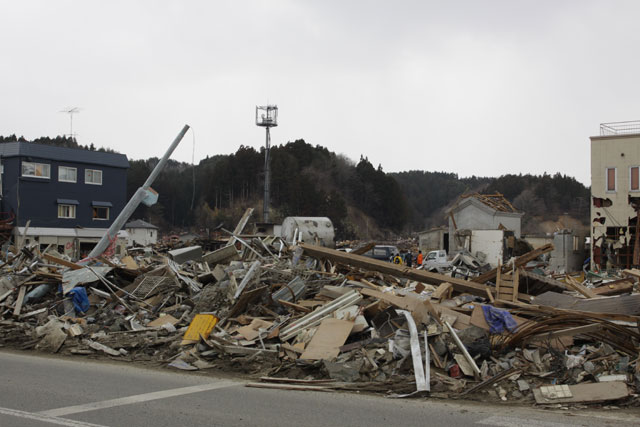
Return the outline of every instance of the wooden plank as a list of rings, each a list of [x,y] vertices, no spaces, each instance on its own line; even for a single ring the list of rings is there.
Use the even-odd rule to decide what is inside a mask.
[[[545,289],[560,292],[568,289],[564,283],[549,277],[534,273],[535,272],[525,270],[521,268],[519,272],[520,276],[535,282],[540,282],[551,287]]]
[[[600,286],[596,288],[592,289],[592,292],[598,296],[609,296],[622,294],[627,293],[632,293],[634,285],[634,282],[630,279],[624,279],[611,282],[605,283]]]
[[[364,245],[351,251],[350,253],[356,255],[362,255],[375,247],[376,243],[375,242],[371,242],[369,243]]]
[[[566,280],[565,282],[568,287],[578,292],[587,298],[596,298],[597,296],[595,293],[578,282],[572,277],[566,274]]]
[[[177,319],[172,316],[167,314],[168,315],[161,316],[147,324],[148,327],[160,327],[168,323],[172,325],[178,324],[179,320],[180,319]]]
[[[333,318],[328,318],[323,320],[310,341],[300,359],[309,360],[331,360],[338,356],[340,347],[345,343],[354,326],[354,322]]]
[[[438,285],[445,282],[451,283],[456,291],[484,297],[486,294],[485,286],[473,281],[469,281],[440,274],[391,263],[362,256],[304,243],[299,244],[303,249],[305,253],[310,256],[323,259],[329,259],[336,262],[351,266],[370,270],[398,277],[411,279],[423,283]],[[528,295],[520,294],[523,299],[528,298]]]
[[[403,297],[388,293],[379,292],[371,289],[364,288],[360,289],[360,293],[364,295],[373,297],[389,303],[396,307],[410,311],[417,322],[427,324],[429,317],[429,308],[426,302],[416,297],[410,296],[408,295]]]
[[[279,299],[278,302],[283,305],[291,308],[297,311],[303,312],[306,313],[310,313],[312,310],[310,308],[299,305],[285,300]]]
[[[239,236],[244,229],[249,219],[254,211],[254,208],[247,208],[245,212],[236,226],[233,232],[234,237],[233,235],[229,240],[226,246],[230,246],[234,245],[237,239],[235,236]]]
[[[431,296],[431,299],[440,301],[441,300],[445,297],[449,298],[451,297],[451,293],[453,289],[453,285],[449,282],[445,282],[445,283],[440,284],[436,290],[435,290]]]
[[[15,316],[19,316],[20,314],[24,299],[26,291],[26,286],[20,286],[18,296],[15,305],[13,315]]]
[[[632,268],[634,269],[626,269],[622,271],[622,275],[628,277],[633,277],[637,279],[638,280],[640,280],[640,270],[638,269]]]
[[[590,333],[602,330],[602,325],[598,323],[593,324],[587,325],[565,329],[536,335],[532,336],[531,338],[533,341],[544,340],[555,338],[568,336],[572,337],[577,335]]]
[[[486,291],[487,295],[490,302],[493,303],[495,302],[495,300],[492,294],[492,293],[488,287],[487,286]]]
[[[529,252],[515,259],[515,269],[522,267],[539,256],[545,253],[552,251],[554,248],[553,244],[549,243],[539,248]],[[473,279],[474,282],[480,283],[484,283],[491,280],[495,280],[497,273],[497,267],[488,272]],[[501,269],[502,272],[506,272],[513,267],[509,266],[503,266]]]
[[[83,268],[82,266],[55,256],[48,254],[43,254],[43,257],[47,260],[51,262],[59,264],[70,268],[73,270],[78,270]]]

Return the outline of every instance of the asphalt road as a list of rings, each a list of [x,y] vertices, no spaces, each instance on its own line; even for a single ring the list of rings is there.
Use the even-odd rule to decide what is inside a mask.
[[[300,426],[308,427],[321,426],[445,426],[450,427],[474,425],[513,426],[561,426],[565,425],[600,426],[639,425],[638,411],[576,411],[552,412],[526,407],[453,402],[431,399],[396,399],[358,394],[288,391],[246,388],[242,381],[176,372],[140,368],[129,365],[89,361],[81,358],[56,358],[9,352],[0,352],[0,427],[47,426],[57,425],[74,427],[91,426],[272,426],[277,427]]]

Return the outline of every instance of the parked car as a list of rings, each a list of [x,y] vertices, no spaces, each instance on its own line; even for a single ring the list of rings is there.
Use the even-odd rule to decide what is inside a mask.
[[[437,250],[435,251],[430,251],[425,257],[422,264],[424,269],[429,271],[443,269],[447,268],[451,266],[451,262],[448,261],[447,252],[444,250]]]
[[[376,245],[374,248],[362,255],[369,257],[380,260],[389,261],[400,252],[396,246],[388,245]]]

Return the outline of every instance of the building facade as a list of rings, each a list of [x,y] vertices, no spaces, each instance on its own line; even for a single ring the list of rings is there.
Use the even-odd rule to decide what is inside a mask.
[[[158,235],[158,227],[143,220],[135,220],[127,223],[125,226],[128,236],[128,246],[148,246],[157,243]]]
[[[640,247],[635,248],[638,226],[638,211],[640,207],[640,121],[600,124],[600,135],[591,137],[591,206],[590,210],[591,228],[591,268],[627,268],[639,265]],[[634,250],[637,258],[634,263]]]
[[[66,253],[69,249],[68,238],[73,234],[76,243],[80,243],[80,235],[69,230],[85,229],[87,234],[101,236],[114,220],[126,203],[126,185],[128,161],[124,154],[102,152],[23,142],[0,143],[0,168],[1,172],[0,197],[1,211],[15,216],[14,224],[16,233],[22,235],[26,232],[26,239],[38,237],[34,230],[46,230],[46,235],[53,239],[57,236],[64,237]],[[89,240],[97,242],[97,238],[93,237]],[[31,231],[24,228],[28,224]]]
[[[449,247],[449,228],[444,226],[434,228],[424,231],[418,232],[418,246],[421,251],[426,254],[427,252],[437,250],[446,250],[448,253]]]
[[[449,246],[451,252],[455,252],[463,247],[457,234],[463,230],[500,230],[512,231],[517,239],[521,237],[521,219],[524,213],[519,212],[500,194],[487,195],[479,194],[471,194],[473,195],[462,196],[452,208],[448,211],[449,225]]]

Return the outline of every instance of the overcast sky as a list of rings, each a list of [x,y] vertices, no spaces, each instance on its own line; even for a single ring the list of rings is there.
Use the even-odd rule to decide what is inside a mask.
[[[59,111],[67,107],[81,107],[81,112],[73,117],[78,143],[114,148],[134,159],[161,156],[185,122],[195,129],[195,161],[208,155],[234,153],[241,144],[259,148],[264,142],[264,129],[255,127],[255,106],[269,102],[279,106],[279,126],[272,131],[272,144],[281,144],[301,138],[314,145],[321,145],[357,161],[361,154],[388,172],[418,170],[455,172],[463,176],[495,176],[506,173],[563,173],[589,184],[589,136],[599,134],[599,123],[640,119],[640,29],[640,1],[284,1],[0,1],[0,135],[20,134],[29,139],[69,133],[69,116]],[[193,139],[189,133],[174,155],[176,160],[191,161]]]

